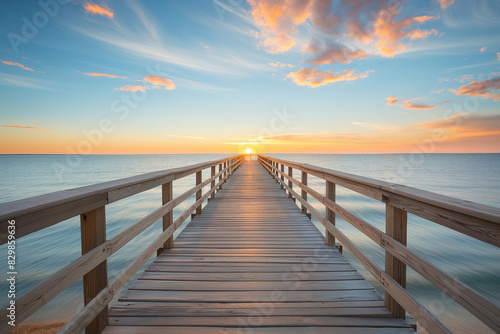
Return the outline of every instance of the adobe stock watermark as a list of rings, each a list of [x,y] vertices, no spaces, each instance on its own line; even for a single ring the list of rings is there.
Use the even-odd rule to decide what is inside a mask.
[[[19,48],[21,44],[27,44],[38,35],[39,31],[49,23],[51,18],[54,18],[60,11],[61,6],[70,2],[70,0],[41,0],[37,2],[40,9],[33,14],[30,19],[24,16],[21,19],[22,25],[20,33],[10,32],[6,35],[11,45],[13,51],[17,54],[19,53]]]
[[[128,118],[133,110],[137,109],[141,102],[147,98],[149,89],[154,86],[147,81],[143,80],[141,84],[146,89],[140,90],[123,92],[120,97],[113,100],[110,105],[108,115],[97,121],[95,126],[89,129],[84,129],[81,131],[82,139],[73,145],[67,145],[65,148],[66,154],[64,163],[56,162],[52,164],[53,171],[57,174],[59,181],[63,181],[65,175],[71,174],[82,162],[83,158],[94,153],[96,148],[104,142],[106,136],[115,131],[117,125]],[[154,69],[150,66],[146,66],[147,73],[151,75],[164,77],[169,75],[160,70],[159,64]]]

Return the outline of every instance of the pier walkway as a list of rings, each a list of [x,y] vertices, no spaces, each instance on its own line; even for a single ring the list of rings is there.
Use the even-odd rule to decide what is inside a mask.
[[[109,325],[103,333],[271,333],[361,333],[400,334],[414,332],[404,320],[393,318],[382,299],[335,247],[325,245],[325,238],[280,186],[257,161],[245,161],[231,177],[217,194],[189,224],[175,240],[173,248],[166,250],[150,265],[146,271],[110,309]]]

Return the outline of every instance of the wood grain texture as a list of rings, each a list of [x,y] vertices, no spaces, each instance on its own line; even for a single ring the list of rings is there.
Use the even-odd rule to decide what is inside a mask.
[[[382,299],[335,247],[326,245],[324,237],[281,188],[257,161],[246,160],[217,194],[178,236],[172,249],[165,250],[128,289],[111,309],[110,325],[105,329],[104,333],[169,333],[216,333],[222,332],[302,333],[327,332],[344,333],[387,333],[415,333],[404,320],[392,318]],[[275,164],[272,176],[282,169]]]

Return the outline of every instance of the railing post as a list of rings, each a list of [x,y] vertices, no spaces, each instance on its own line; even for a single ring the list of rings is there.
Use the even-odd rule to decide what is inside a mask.
[[[222,170],[222,168],[223,164],[221,162],[219,165],[219,174]],[[222,181],[223,176],[222,172],[219,176],[219,182]],[[222,184],[220,184],[219,187],[220,190],[222,188]]]
[[[281,164],[281,172],[285,173],[284,172],[284,164]],[[284,176],[285,175],[281,174],[281,180],[284,184]],[[281,188],[284,189],[284,185],[282,184],[281,183]]]
[[[407,212],[401,209],[395,207],[389,204],[386,204],[386,234],[406,246],[407,244]],[[399,284],[404,288],[406,288],[406,265],[388,252],[385,253],[385,271],[390,276]],[[404,308],[400,305],[386,292],[385,295],[385,304],[392,314],[393,318],[400,318],[404,319],[406,315]]]
[[[228,163],[226,160],[224,163],[224,177],[228,176],[227,175],[227,169],[226,169],[228,165]],[[227,182],[226,181],[226,180],[225,178],[223,183]]]
[[[200,185],[202,182],[202,171],[200,171],[196,173],[196,186]],[[200,200],[202,196],[202,189],[199,189],[196,193],[196,201]],[[202,203],[200,203],[200,204],[196,209],[196,214],[201,214],[202,212]]]
[[[216,172],[216,168],[217,167],[213,166],[211,168],[211,177],[213,178],[215,176]],[[214,188],[216,183],[215,182],[215,177],[211,182],[211,189],[213,189]],[[215,198],[215,191],[213,192],[212,193],[210,198],[213,199]]]
[[[173,183],[172,181],[162,185],[162,204],[164,205],[169,202],[173,199]],[[164,232],[168,227],[170,227],[173,222],[173,209],[163,216],[163,228]],[[171,249],[173,246],[173,236],[172,236],[168,239],[167,239],[163,246],[163,249]]]
[[[82,256],[106,241],[106,227],[105,208],[104,206],[80,215],[81,233]],[[108,285],[107,270],[107,261],[105,260],[83,276],[83,282],[84,304],[86,305],[104,289]],[[108,324],[108,309],[107,307],[86,327],[85,334],[96,334],[101,333]]]
[[[307,186],[307,173],[303,171],[302,170],[301,177],[301,182],[302,184]],[[301,191],[301,198],[307,201],[307,193],[303,188]],[[307,208],[304,206],[306,205],[301,204],[301,212],[307,215]]]
[[[293,176],[293,171],[292,167],[289,166],[288,169],[288,176],[291,177]],[[289,185],[290,189],[293,189],[293,184],[291,180],[288,181],[288,187]],[[292,198],[292,195],[290,191],[288,194],[289,199],[290,198]]]
[[[326,182],[326,198],[330,199],[331,201],[335,202],[336,191],[335,184],[331,182],[327,181]],[[326,245],[335,246],[335,239],[333,235],[327,230],[325,232]],[[335,213],[331,210],[328,208],[326,208],[326,217],[334,226],[335,224]]]

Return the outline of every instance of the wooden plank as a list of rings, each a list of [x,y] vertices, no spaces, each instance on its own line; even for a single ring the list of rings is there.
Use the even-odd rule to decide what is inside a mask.
[[[84,255],[106,241],[106,229],[105,206],[99,208],[81,215],[81,241],[82,255]],[[83,284],[84,304],[87,305],[107,286],[107,261],[105,260],[83,276]],[[99,334],[108,324],[108,309],[105,308],[89,323],[85,330],[86,334]]]

